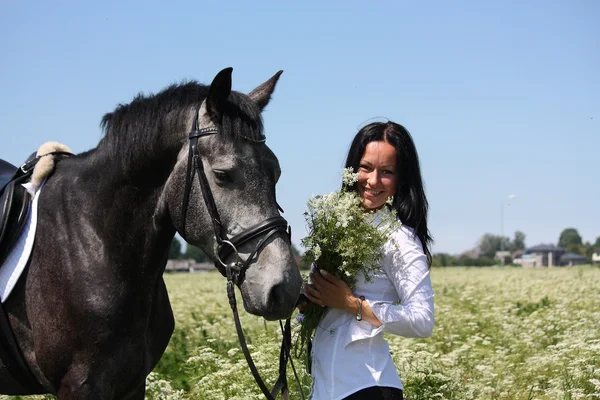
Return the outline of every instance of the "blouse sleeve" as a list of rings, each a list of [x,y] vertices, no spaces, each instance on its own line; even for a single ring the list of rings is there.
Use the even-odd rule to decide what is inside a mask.
[[[399,303],[388,301],[377,301],[366,299],[373,312],[382,324],[378,329],[364,320],[356,323],[347,339],[346,344],[356,340],[374,336],[380,333],[381,331],[410,338],[425,338],[431,335],[434,325],[434,297],[427,260],[420,241],[414,234],[412,228],[404,227],[394,235],[394,240],[390,241],[384,250],[385,254],[382,264],[384,271],[392,282],[398,294]]]

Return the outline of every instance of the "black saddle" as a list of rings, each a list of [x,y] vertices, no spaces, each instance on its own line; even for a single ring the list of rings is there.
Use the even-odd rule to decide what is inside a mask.
[[[69,156],[73,154],[66,152],[56,151],[38,157],[34,151],[25,163],[18,168],[3,160],[0,160],[0,265],[1,267],[20,234],[28,218],[33,197],[22,185],[29,180],[39,159],[45,156]],[[42,394],[47,393],[37,381],[27,364],[20,348],[16,341],[8,317],[0,300],[0,359],[9,374],[12,378],[13,385],[8,394]]]
[[[23,165],[18,168],[3,160],[0,160],[0,266],[4,262],[24,226],[28,216],[32,199],[32,195],[21,185],[30,178],[37,159],[34,152]]]
[[[7,162],[1,159],[0,160],[0,191],[10,182],[17,172],[18,168]]]
[[[23,165],[17,168],[4,160],[0,160],[0,266],[3,264],[24,226],[30,211],[32,196],[21,184],[28,181],[39,158],[33,153]],[[13,389],[16,394],[41,394],[45,393],[31,372],[16,341],[7,315],[1,302],[0,304],[0,359],[10,375],[13,379]]]

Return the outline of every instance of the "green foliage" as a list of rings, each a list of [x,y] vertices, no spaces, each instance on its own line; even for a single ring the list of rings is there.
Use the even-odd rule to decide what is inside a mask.
[[[472,266],[476,267],[491,266],[497,264],[497,262],[495,259],[488,257],[471,258],[469,257],[458,257],[456,263],[457,266]]]
[[[192,259],[199,263],[204,262],[207,258],[204,252],[199,248],[195,246],[188,244],[185,252],[182,257],[182,258],[187,259]]]
[[[446,253],[437,253],[432,255],[432,267],[454,266],[457,264],[455,264],[456,258]]]
[[[292,252],[294,255],[298,265],[299,270],[308,270],[310,269],[310,265],[307,261],[305,257],[298,248],[294,245],[292,245]]]
[[[309,270],[310,268],[310,264],[309,264],[304,256],[298,258],[298,268],[301,270]]]
[[[494,258],[497,251],[506,250],[510,250],[511,245],[510,238],[487,233],[482,236],[479,242],[479,249],[484,257]]]
[[[168,259],[179,259],[181,256],[181,243],[177,238],[173,238],[171,245],[169,250]]]
[[[438,253],[433,255],[432,260],[432,267],[450,267],[471,266],[480,267],[496,265],[498,261],[488,257],[483,257],[473,258],[464,256],[458,257],[453,256],[445,253]]]
[[[507,237],[505,237],[488,233],[484,234],[480,240],[478,247],[484,257],[492,258],[493,259],[498,251],[508,251],[512,252],[525,249],[525,241],[526,235],[520,231],[515,231],[514,238],[512,241]]]
[[[536,302],[530,302],[522,303],[518,301],[515,303],[516,309],[516,315],[519,316],[524,314],[528,315],[542,308],[550,306],[550,301],[546,295],[540,301]]]
[[[587,262],[590,263],[592,262],[592,257],[594,250],[594,246],[589,242],[587,242],[580,246],[581,255],[583,255],[587,258]]]
[[[292,252],[294,256],[301,256],[301,254],[297,247],[296,246],[292,244],[291,249],[292,247]]]
[[[524,250],[526,247],[525,242],[526,236],[523,232],[519,231],[516,231],[514,235],[513,242],[511,243],[510,250],[513,251],[520,250]]]
[[[191,386],[188,375],[184,369],[185,363],[195,349],[187,336],[185,330],[176,329],[171,337],[168,349],[163,355],[158,365],[155,367],[154,372],[161,376],[170,376],[169,382],[172,388],[189,391]]]
[[[570,252],[578,254],[584,254],[581,247],[583,244],[582,239],[578,232],[575,228],[567,228],[562,231],[560,235],[558,243],[558,247],[565,248],[567,252]]]

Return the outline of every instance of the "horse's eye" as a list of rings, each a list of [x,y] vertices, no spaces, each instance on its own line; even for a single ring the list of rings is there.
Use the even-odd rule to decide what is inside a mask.
[[[229,172],[225,170],[213,170],[213,172],[217,180],[224,182],[233,182],[233,175]]]

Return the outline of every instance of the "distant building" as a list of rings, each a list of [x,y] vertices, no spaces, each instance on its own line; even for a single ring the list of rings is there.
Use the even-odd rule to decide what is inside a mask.
[[[584,256],[579,254],[571,253],[566,253],[561,256],[560,261],[560,265],[563,266],[569,266],[586,264],[587,260],[588,259]]]
[[[524,254],[519,257],[513,259],[513,264],[521,265],[523,267],[543,267],[543,256],[538,254]]]
[[[210,263],[198,263],[192,259],[184,259],[182,260],[168,260],[166,265],[165,272],[189,272],[210,271],[215,269],[214,264]]]
[[[483,255],[482,254],[481,250],[479,248],[475,248],[470,250],[465,251],[459,255],[459,258],[471,258],[476,259]]]
[[[509,259],[508,260],[507,262],[511,263],[513,258],[510,251],[497,251],[495,254],[495,255],[494,259],[499,260],[504,266],[505,260]]]
[[[557,247],[551,244],[541,244],[526,249],[522,256],[513,260],[514,263],[526,267],[571,266],[584,264],[587,262],[587,258],[582,255],[574,253],[566,253],[564,248]],[[598,261],[600,264],[600,254],[598,254]]]
[[[558,266],[562,264],[560,262],[561,256],[566,252],[564,248],[557,247],[551,244],[541,244],[526,249],[523,255],[519,258],[513,260],[514,264],[519,264],[524,267]]]
[[[594,253],[592,255],[592,263],[595,264],[600,264],[600,249],[595,249]]]

